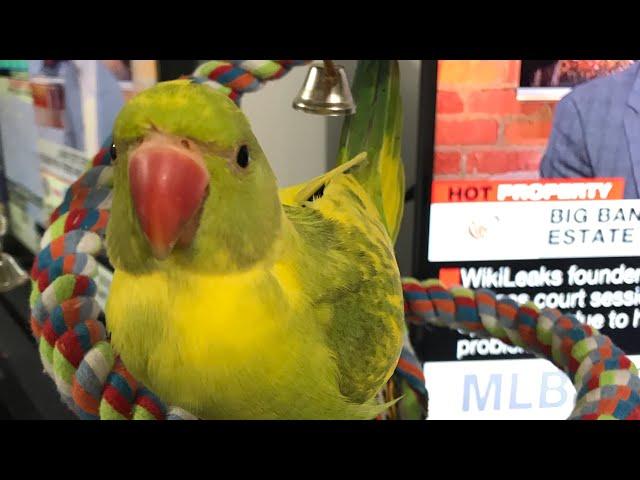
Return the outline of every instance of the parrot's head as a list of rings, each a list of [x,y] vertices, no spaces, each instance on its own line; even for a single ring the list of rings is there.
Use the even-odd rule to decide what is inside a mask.
[[[244,115],[231,99],[207,86],[186,79],[162,83],[142,92],[128,102],[116,118],[113,134],[112,161],[114,165],[114,194],[107,234],[108,255],[115,267],[135,272],[179,266],[202,271],[227,271],[247,268],[267,255],[279,232],[282,212],[278,196],[276,179]]]

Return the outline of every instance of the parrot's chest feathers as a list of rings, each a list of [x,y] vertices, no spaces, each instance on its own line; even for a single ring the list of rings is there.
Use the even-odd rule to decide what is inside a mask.
[[[320,342],[310,342],[320,337],[319,324],[306,314],[308,310],[295,274],[285,266],[276,266],[270,270],[258,269],[235,275],[207,276],[181,273],[179,279],[163,273],[133,275],[116,270],[107,306],[108,329],[112,332],[112,342],[131,372],[169,401],[177,396],[183,401],[188,397],[194,406],[203,401],[200,396],[212,391],[223,391],[237,399],[266,383],[270,389],[295,377],[297,370],[309,371],[318,370],[318,375],[326,375],[326,369],[331,367],[330,354]],[[246,384],[239,384],[239,378]]]

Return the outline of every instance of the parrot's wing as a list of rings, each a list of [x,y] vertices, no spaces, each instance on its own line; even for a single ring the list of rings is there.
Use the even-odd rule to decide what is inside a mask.
[[[357,108],[356,114],[346,117],[342,130],[338,164],[343,164],[355,154],[364,151],[368,153],[369,162],[354,174],[378,209],[391,239],[395,242],[399,231],[404,205],[404,170],[401,156],[402,110],[398,62],[394,60],[360,60],[357,67],[352,89]]]
[[[340,392],[353,403],[360,404],[373,397],[393,372],[400,354],[404,332],[402,287],[391,240],[375,206],[354,176],[359,167],[346,174],[335,175],[326,185],[323,195],[314,195],[314,188],[304,186],[289,196],[293,202],[297,195],[304,202],[302,206],[284,205],[285,212],[302,240],[304,247],[306,290],[313,303],[312,310],[325,327],[327,345],[333,353],[338,371]]]
[[[297,206],[301,205],[305,202],[309,201],[329,183],[339,175],[349,172],[353,168],[364,163],[367,157],[367,152],[362,152],[349,161],[340,165],[328,172],[303,183],[279,189],[280,200],[282,204],[292,206]]]

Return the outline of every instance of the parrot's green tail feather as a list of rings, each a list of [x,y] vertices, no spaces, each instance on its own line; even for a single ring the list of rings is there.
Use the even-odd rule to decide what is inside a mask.
[[[357,110],[355,114],[346,118],[342,130],[338,161],[339,165],[349,161],[357,154],[364,151],[368,153],[368,162],[353,172],[370,196],[380,213],[391,239],[395,242],[398,234],[404,207],[404,171],[401,156],[402,114],[398,61],[393,60],[363,60],[358,63],[352,89]]]

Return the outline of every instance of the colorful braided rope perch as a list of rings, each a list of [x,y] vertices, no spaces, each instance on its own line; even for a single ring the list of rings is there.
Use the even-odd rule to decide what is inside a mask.
[[[191,78],[200,83],[205,83],[215,89],[227,95],[239,105],[242,94],[255,91],[261,88],[265,82],[278,79],[282,77],[295,66],[307,64],[309,61],[299,60],[280,60],[276,61],[268,60],[215,60],[204,63],[197,68]]]
[[[63,401],[80,419],[157,420],[196,419],[182,408],[166,406],[159,398],[133,378],[111,347],[103,324],[99,319],[101,312],[95,297],[97,290],[94,280],[98,266],[95,257],[103,251],[104,236],[111,204],[112,171],[109,155],[111,139],[107,139],[93,160],[88,171],[69,188],[62,203],[51,215],[50,224],[41,241],[41,249],[32,266],[31,329],[37,341],[44,369],[54,380]],[[578,400],[572,418],[640,418],[639,382],[634,364],[606,337],[556,311],[539,312],[531,305],[519,306],[508,300],[496,301],[493,292],[458,289],[446,290],[436,281],[419,282],[410,278],[404,282],[406,322],[422,324],[429,323],[464,330],[482,336],[492,336],[541,354],[569,373],[578,391]],[[244,92],[257,90],[265,81],[282,77],[292,66],[307,63],[303,61],[207,61],[195,73],[192,81],[207,82],[238,102]],[[394,377],[404,380],[425,404],[427,394],[422,369],[407,338]]]
[[[577,393],[577,401],[569,419],[603,419],[640,420],[640,380],[635,366],[625,354],[606,336],[589,326],[581,323],[572,314],[563,314],[554,309],[545,309],[541,311],[532,303],[521,305],[507,297],[498,299],[492,290],[472,290],[460,287],[446,289],[439,280],[430,279],[422,282],[414,279],[405,279],[403,286],[405,301],[405,313],[407,322],[419,325],[432,324],[458,330],[481,337],[494,337],[510,345],[519,346],[528,351],[551,361],[572,380]]]

